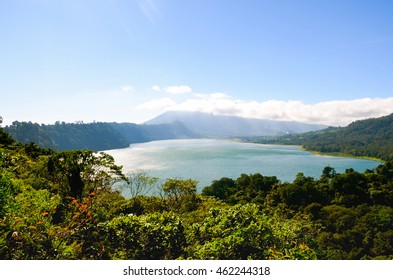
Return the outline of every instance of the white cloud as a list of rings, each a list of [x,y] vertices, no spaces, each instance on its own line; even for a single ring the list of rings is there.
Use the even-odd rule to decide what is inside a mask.
[[[211,100],[218,99],[230,99],[231,97],[224,93],[219,92],[208,94],[203,94],[197,93],[193,95],[201,99]]]
[[[176,86],[171,86],[164,88],[161,87],[157,85],[155,85],[149,88],[152,90],[152,91],[170,93],[168,94],[178,94],[191,93],[192,91],[192,89],[188,86],[184,85]]]
[[[131,86],[129,85],[125,85],[121,87],[122,91],[127,92],[133,91],[135,89]]]
[[[150,90],[157,92],[162,92],[174,95],[178,95],[187,93],[191,93],[192,91],[191,87],[190,87],[186,85],[176,85],[170,86],[163,88],[161,86],[157,85],[154,85],[150,87]]]
[[[170,86],[166,88],[165,87],[165,92],[169,93],[170,94],[183,94],[192,92],[192,90],[189,86],[185,85],[181,85],[177,86]]]
[[[151,90],[158,92],[161,92],[162,90],[160,86],[156,85],[155,85],[151,87]]]
[[[164,97],[166,98],[157,99],[146,102],[137,106],[137,109],[152,110],[171,110],[171,109],[176,103],[172,100],[170,98]]]
[[[227,95],[220,93],[205,95],[195,95],[196,98],[187,100],[170,108],[173,110],[198,111],[216,114],[233,115],[250,118],[284,120],[290,120],[310,123],[314,123],[340,126],[344,126],[356,120],[387,115],[393,112],[393,98],[376,98],[372,99],[368,98],[351,100],[343,100],[315,103],[317,104],[305,104],[304,102],[296,100],[283,101],[277,100],[269,100],[261,102],[234,99]]]
[[[217,92],[209,94],[193,94],[194,97],[178,103],[169,98],[163,98],[147,102],[138,106],[140,109],[167,111],[171,110],[194,111],[225,115],[232,115],[249,118],[297,121],[309,123],[322,124],[337,126],[344,126],[354,121],[362,119],[384,116],[393,113],[393,97],[389,98],[368,98],[349,100],[339,100],[308,104],[298,100],[281,100],[251,101],[234,98],[224,93]],[[186,86],[181,90],[183,86],[176,86],[174,92],[186,92]],[[170,87],[165,88],[166,93]],[[156,89],[161,89],[158,85]]]

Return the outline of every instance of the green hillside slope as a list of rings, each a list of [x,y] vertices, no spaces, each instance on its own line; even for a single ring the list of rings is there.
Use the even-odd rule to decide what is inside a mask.
[[[384,160],[393,160],[393,114],[379,118],[375,118],[358,121],[352,123],[346,127],[330,127],[326,129],[314,132],[310,132],[302,134],[297,134],[267,139],[252,139],[255,141],[263,143],[269,143],[292,144],[302,145],[307,150],[325,153],[340,153],[354,156],[378,158]]]
[[[28,122],[15,122],[3,129],[14,138],[21,143],[28,143],[32,142],[37,143],[40,147],[58,150],[86,149],[95,150],[104,150],[128,147],[131,143],[138,143],[156,140],[183,138],[192,138],[197,137],[180,123],[167,124],[163,125],[139,125],[131,123],[104,123],[100,122],[94,123],[71,123],[57,122],[53,125],[47,125]]]

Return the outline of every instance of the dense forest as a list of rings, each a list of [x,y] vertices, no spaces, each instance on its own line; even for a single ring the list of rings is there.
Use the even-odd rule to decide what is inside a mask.
[[[259,137],[249,138],[245,140],[261,143],[288,144],[302,145],[307,150],[325,153],[337,153],[360,157],[367,157],[378,158],[384,160],[393,160],[393,114],[384,117],[362,120],[354,122],[346,127],[331,127],[318,131],[299,134],[294,134],[278,137]]]
[[[219,178],[204,188],[201,194],[196,193],[196,181],[189,179],[168,179],[161,181],[143,172],[137,172],[126,177],[110,155],[86,150],[57,151],[42,148],[33,143],[25,144],[19,143],[0,127],[0,259],[245,259],[393,259],[393,162],[389,161],[373,170],[367,170],[363,174],[350,169],[339,175],[329,165],[323,169],[319,178],[308,177],[299,172],[294,182],[281,183],[276,177],[259,174],[241,174],[238,179]],[[145,196],[153,188],[159,190],[155,196]]]
[[[16,121],[3,129],[18,141],[25,144],[33,142],[44,148],[59,150],[89,149],[95,151],[129,147],[128,146],[133,143],[138,143],[159,140],[182,138],[197,138],[198,136],[191,132],[179,122],[175,122],[170,124],[150,125],[139,125],[131,123],[105,123],[101,122],[87,123],[78,122],[74,123],[57,122],[53,125],[48,125],[29,122],[20,122]]]

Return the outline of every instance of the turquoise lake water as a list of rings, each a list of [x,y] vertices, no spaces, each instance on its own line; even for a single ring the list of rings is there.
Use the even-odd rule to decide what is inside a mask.
[[[299,146],[269,145],[256,144],[222,140],[200,139],[188,139],[186,140],[172,140],[156,141],[132,145],[128,148],[104,151],[114,157],[116,164],[123,166],[123,170],[125,174],[140,169],[148,172],[149,176],[157,177],[163,180],[170,178],[195,179],[199,181],[197,188],[199,192],[213,181],[225,177],[236,179],[243,173],[247,174],[260,173],[265,176],[275,176],[282,182],[292,182],[295,178],[297,173],[301,172],[308,176],[319,178],[324,167],[331,166],[339,173],[343,173],[346,169],[351,168],[360,172],[377,167],[381,162],[369,160],[318,155],[301,150]]]

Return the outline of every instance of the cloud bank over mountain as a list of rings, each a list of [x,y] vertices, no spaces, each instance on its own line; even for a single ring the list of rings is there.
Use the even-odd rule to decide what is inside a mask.
[[[393,97],[387,98],[365,98],[350,100],[337,100],[308,104],[299,100],[279,100],[253,101],[234,98],[224,93],[200,94],[194,93],[188,98],[178,101],[168,97],[164,97],[152,100],[139,105],[138,108],[148,110],[177,111],[194,111],[222,115],[230,115],[248,118],[267,119],[304,122],[308,123],[332,125],[337,126],[344,126],[356,120],[379,117],[387,115],[393,112]]]
[[[326,128],[326,126],[318,124],[312,124],[290,121],[265,120],[224,115],[215,115],[207,113],[183,111],[168,111],[146,122],[147,125],[159,125],[180,123],[191,132],[202,137],[211,137],[215,138],[258,136],[272,136],[296,133],[300,133],[318,130]]]

